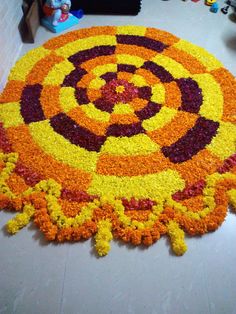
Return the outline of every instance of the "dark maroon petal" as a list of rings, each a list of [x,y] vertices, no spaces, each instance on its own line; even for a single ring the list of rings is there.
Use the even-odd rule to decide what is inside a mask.
[[[76,88],[75,91],[75,96],[78,101],[78,104],[81,105],[90,103],[90,101],[87,95],[87,89],[85,88]]]
[[[23,178],[26,183],[27,184],[31,186],[35,186],[35,184],[36,184],[44,178],[39,175],[39,174],[35,172],[31,169],[25,166],[25,165],[18,161],[14,170],[15,173]]]
[[[152,210],[152,208],[155,204],[156,206],[156,202],[151,200],[152,199],[142,199],[138,200],[133,197],[129,200],[125,198],[122,198],[122,203],[125,208],[126,211],[135,210]]]
[[[123,64],[118,64],[118,72],[122,71],[124,72],[135,73],[135,72],[137,69],[137,67],[133,65]]]
[[[114,124],[110,126],[109,127],[107,131],[107,136],[116,136],[114,137],[125,136],[130,137],[137,134],[141,133],[145,133],[145,131],[141,125],[141,122],[137,122],[139,123],[127,124]]]
[[[97,57],[100,56],[111,55],[115,53],[115,46],[96,46],[96,47],[89,49],[81,51],[69,57],[68,60],[74,64],[76,66],[77,66],[86,61]]]
[[[133,98],[137,97],[138,93],[138,88],[133,85],[135,84],[120,79],[116,79],[109,82],[101,88],[103,98],[107,101],[114,104],[119,102],[126,103],[130,102]],[[121,93],[117,93],[115,88],[119,86],[123,86],[125,90]]]
[[[103,79],[107,82],[111,81],[115,79],[117,79],[117,73],[113,72],[108,72],[104,74],[100,77]]]
[[[121,44],[134,45],[135,45],[147,48],[158,52],[162,52],[164,49],[168,47],[168,46],[159,41],[153,40],[153,39],[142,36],[132,35],[117,35],[117,42]]]
[[[63,82],[62,86],[75,87],[76,87],[77,84],[81,79],[87,72],[87,71],[81,68],[76,68],[76,69],[72,71],[69,75],[66,76]]]
[[[103,98],[100,98],[96,100],[92,103],[96,106],[96,108],[109,113],[112,113],[114,105],[114,104],[108,101]]]
[[[174,80],[173,76],[163,67],[151,61],[146,61],[142,67],[143,68],[152,72],[155,76],[159,78],[161,82],[166,83],[170,82]]]
[[[34,84],[36,85],[27,85],[24,89],[22,93],[21,100],[21,114],[26,124],[39,121],[46,119],[45,118],[40,102],[40,97],[42,89],[42,85],[38,84]]]
[[[180,163],[190,159],[195,155],[201,150],[205,148],[206,145],[210,143],[212,139],[216,134],[219,124],[220,123],[200,117],[196,122],[195,126],[189,130],[184,136],[174,143],[172,145],[163,147],[162,150],[163,154],[167,157],[174,163]]]
[[[74,190],[62,189],[61,194],[61,198],[64,199],[74,202],[79,202],[77,203],[84,202],[88,202],[94,200],[96,197],[93,195],[89,195],[87,192],[83,191]]]
[[[158,104],[153,102],[149,102],[146,107],[145,107],[139,111],[136,111],[135,113],[138,117],[140,120],[144,120],[149,118],[153,116],[160,111],[161,107],[162,106]]]
[[[98,136],[91,132],[85,128],[80,126],[74,121],[64,113],[61,113],[51,118],[50,122],[53,129],[58,133],[70,141],[71,143],[84,148],[88,150],[89,151],[95,151],[99,152],[99,151],[101,147],[104,143],[107,137],[103,136]]]
[[[220,168],[219,167],[217,171],[220,173],[224,173],[229,171],[230,169],[236,165],[236,154],[234,154],[232,155],[226,159],[225,159],[223,164]]]
[[[139,87],[138,90],[138,96],[143,99],[150,100],[150,99],[152,95],[152,91],[151,87],[147,86],[143,86],[145,87]]]
[[[182,104],[180,108],[178,109],[193,113],[198,113],[203,100],[202,95],[202,91],[199,87],[197,83],[197,82],[190,78],[183,78],[176,80],[176,81],[180,89],[182,96]]]
[[[9,141],[7,137],[6,131],[3,126],[3,123],[0,122],[0,148],[4,153],[8,153],[12,151],[12,147],[10,142]]]
[[[194,184],[190,186],[187,186],[183,191],[179,191],[175,193],[172,197],[174,200],[178,201],[188,199],[194,196],[201,195],[202,195],[202,192],[206,184],[206,183],[203,179],[200,180]]]

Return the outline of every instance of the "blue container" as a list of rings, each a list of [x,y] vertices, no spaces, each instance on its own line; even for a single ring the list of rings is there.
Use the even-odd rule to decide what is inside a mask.
[[[212,4],[210,10],[211,12],[216,13],[218,12],[219,8],[219,6],[217,2],[216,2]]]

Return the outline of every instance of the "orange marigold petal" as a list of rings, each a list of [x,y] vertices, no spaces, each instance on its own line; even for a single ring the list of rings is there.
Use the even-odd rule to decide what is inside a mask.
[[[164,156],[161,152],[157,152],[146,156],[117,156],[105,154],[102,154],[99,159],[97,165],[97,173],[104,175],[131,176],[142,175],[156,173],[169,168],[172,168],[173,164],[166,158]]]
[[[132,56],[132,55],[140,57],[145,60],[148,60],[153,58],[156,54],[156,52],[150,49],[145,48],[140,46],[135,46],[137,47],[136,50],[134,45],[118,44],[117,43],[116,50],[116,54],[128,54]]]
[[[82,79],[77,83],[77,87],[88,88],[89,85],[92,80],[96,78],[96,76],[94,74],[90,73],[86,74],[82,77]]]
[[[40,60],[35,64],[30,72],[27,76],[26,78],[26,82],[29,84],[33,84],[42,83],[45,78],[54,65],[63,61],[64,59],[63,57],[55,55],[53,53],[45,57]]]
[[[48,119],[61,112],[61,110],[59,100],[60,88],[61,87],[57,86],[44,85],[42,90],[40,98],[40,102],[42,107],[42,109],[46,118],[48,118]]]
[[[65,216],[70,217],[74,217],[80,213],[81,209],[87,203],[80,203],[73,201],[64,199],[60,199],[59,202],[61,206],[63,212]]]
[[[190,73],[195,74],[205,73],[206,71],[206,67],[196,58],[184,51],[171,46],[163,51],[163,54],[178,62],[183,65],[183,67],[189,71]]]
[[[121,80],[125,80],[129,82],[132,78],[133,76],[133,74],[132,73],[124,72],[121,71],[117,73],[117,78]]]
[[[138,75],[143,76],[146,81],[149,85],[154,85],[158,83],[160,83],[160,79],[151,72],[145,69],[139,68],[135,73]]]
[[[232,74],[227,70],[223,68],[219,68],[210,72],[219,84],[220,84],[224,99],[224,104],[222,120],[231,122],[236,123],[236,80]]]
[[[86,128],[97,135],[105,135],[107,128],[110,124],[111,123],[101,122],[97,121],[94,119],[89,118],[83,110],[78,106],[78,107],[71,110],[66,114],[70,117],[81,126]]]
[[[163,43],[167,45],[172,45],[178,42],[179,40],[179,38],[170,33],[166,31],[160,30],[158,30],[154,28],[147,28],[145,35],[147,37],[154,39]]]
[[[43,46],[47,49],[48,49],[52,50],[57,49],[69,43],[83,38],[101,35],[115,35],[116,33],[116,27],[114,26],[103,26],[99,27],[94,27],[86,28],[75,31],[70,32],[57,37],[53,38],[46,42]]]
[[[134,123],[139,122],[139,120],[135,114],[111,114],[110,119],[110,124],[130,124]]]
[[[3,103],[16,102],[20,101],[22,92],[25,85],[25,82],[21,81],[12,80],[8,81],[3,91],[0,95],[0,103]]]
[[[86,190],[91,182],[91,175],[79,169],[72,169],[67,165],[60,162],[56,160],[51,156],[44,153],[36,144],[32,139],[27,126],[23,124],[22,126],[9,128],[7,130],[7,134],[10,140],[13,144],[13,149],[19,153],[19,161],[21,162],[34,171],[41,175],[46,179],[52,178],[64,186],[70,189]]]
[[[101,97],[102,94],[100,90],[92,89],[87,89],[87,95],[90,101],[90,102],[94,102],[96,100]]]
[[[165,106],[172,108],[176,108],[177,109],[181,106],[182,102],[181,98],[182,96],[181,92],[176,82],[172,82],[168,83],[164,83],[163,85],[165,89]]]
[[[117,60],[115,55],[110,55],[112,56],[102,56],[96,57],[85,62],[81,64],[81,67],[85,69],[87,72],[92,71],[95,67],[106,64],[114,64],[118,61]]]
[[[186,182],[186,185],[191,185],[203,178],[205,178],[205,176],[213,173],[222,165],[222,161],[216,156],[206,149],[201,150],[198,154],[194,156],[189,160],[183,163],[174,165],[177,171],[178,171]]]
[[[6,182],[10,189],[14,194],[20,194],[24,192],[24,191],[28,189],[28,185],[25,182],[23,178],[22,178],[18,175],[14,173],[13,172],[9,178],[8,178],[7,182]]]
[[[168,146],[172,144],[185,135],[188,130],[194,126],[197,119],[197,115],[189,113],[183,111],[179,111],[173,119],[163,127],[154,131],[150,132],[148,132],[149,137],[155,142],[162,146]]]
[[[202,195],[197,195],[199,196],[195,196],[181,201],[179,202],[183,204],[182,205],[186,206],[189,210],[193,212],[197,212],[203,210],[203,204],[204,206],[203,197]]]
[[[148,100],[143,99],[139,98],[134,98],[129,104],[132,106],[135,111],[138,111],[142,109],[148,104]]]

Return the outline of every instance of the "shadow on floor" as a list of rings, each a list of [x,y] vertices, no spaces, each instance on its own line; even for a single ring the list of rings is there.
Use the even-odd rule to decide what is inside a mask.
[[[224,37],[223,40],[227,47],[232,50],[236,51],[236,32],[234,36],[226,37]]]
[[[229,13],[229,17],[228,15],[229,20],[235,23],[236,23],[236,13],[231,13],[230,15]]]

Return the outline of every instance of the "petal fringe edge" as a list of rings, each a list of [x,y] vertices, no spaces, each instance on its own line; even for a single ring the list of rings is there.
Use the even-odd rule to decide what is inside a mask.
[[[4,164],[0,174],[0,209],[11,210],[19,212],[13,219],[9,220],[6,226],[9,233],[14,234],[33,220],[48,240],[60,242],[69,241],[77,241],[90,238],[95,234],[95,248],[99,256],[105,256],[110,251],[110,241],[114,238],[137,245],[141,244],[148,246],[154,243],[164,234],[169,235],[172,248],[176,255],[183,255],[188,248],[184,240],[185,232],[191,235],[200,235],[217,229],[223,222],[227,213],[227,207],[230,203],[236,210],[236,175],[235,154],[217,172],[209,175],[200,186],[200,192],[203,202],[202,208],[198,210],[193,210],[182,204],[181,197],[170,196],[169,198],[157,199],[152,200],[152,205],[145,219],[133,218],[128,214],[122,200],[106,197],[97,197],[85,198],[78,214],[69,218],[63,211],[60,201],[62,186],[52,179],[42,180],[22,193],[15,195],[6,182],[13,173],[18,159],[17,153],[0,153],[0,161]],[[187,190],[185,197],[190,198],[195,194]]]

